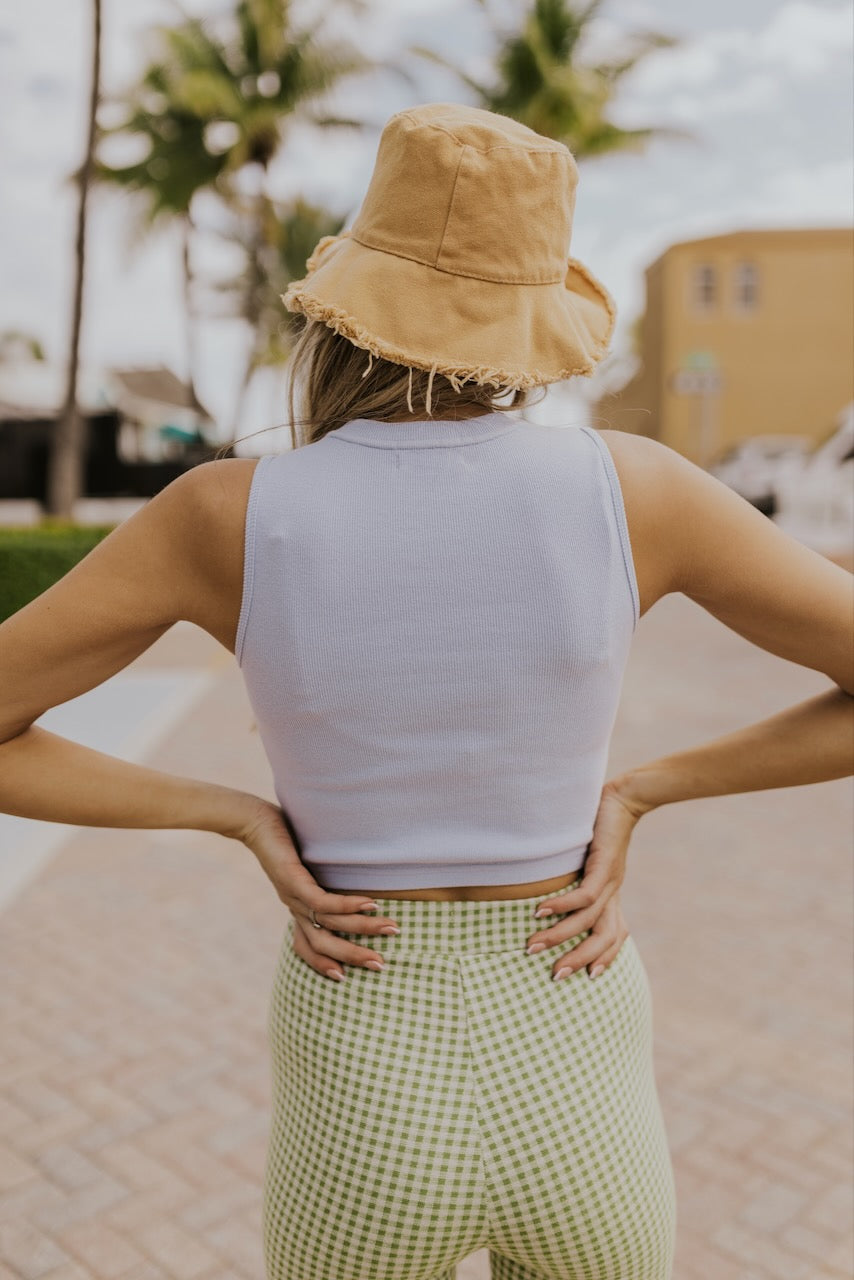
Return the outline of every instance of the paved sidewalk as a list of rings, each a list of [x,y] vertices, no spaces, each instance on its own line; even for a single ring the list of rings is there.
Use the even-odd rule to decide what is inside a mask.
[[[285,911],[244,847],[208,833],[79,831],[0,916],[0,1280],[262,1280],[260,1195],[271,1096],[264,1017]],[[656,1071],[676,1169],[680,1220],[675,1280],[851,1280],[852,791],[848,780],[808,787],[695,802],[650,814],[636,829],[622,905],[649,972],[654,997]],[[738,727],[828,687],[825,678],[767,655],[735,636],[683,597],[668,597],[642,619],[627,675],[609,772]],[[237,667],[230,655],[199,631],[175,628],[134,665],[213,666],[217,683],[148,762],[160,768],[271,794],[269,774]],[[480,1254],[461,1266],[458,1280],[485,1280],[488,1270]]]

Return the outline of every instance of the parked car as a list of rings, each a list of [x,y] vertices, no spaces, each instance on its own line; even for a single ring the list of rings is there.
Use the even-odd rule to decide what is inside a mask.
[[[767,515],[773,515],[777,506],[777,496],[780,485],[790,476],[800,474],[812,450],[812,441],[808,436],[789,434],[768,434],[757,435],[732,447],[708,467],[709,471]]]

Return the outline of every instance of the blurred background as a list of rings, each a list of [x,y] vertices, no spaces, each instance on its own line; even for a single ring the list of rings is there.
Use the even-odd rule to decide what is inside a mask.
[[[453,0],[301,0],[193,0],[189,3],[33,0],[0,16],[3,182],[0,198],[0,522],[33,523],[44,513],[107,521],[133,508],[80,500],[143,498],[228,439],[264,431],[234,446],[238,454],[287,448],[285,384],[295,322],[278,299],[319,238],[351,224],[367,187],[382,126],[391,114],[417,102],[452,100],[499,110],[568,145],[579,161],[580,179],[572,252],[587,262],[615,295],[619,315],[612,353],[593,376],[555,385],[533,416],[556,422],[587,422],[653,435],[714,472],[790,529],[832,554],[848,554],[852,535],[852,324],[854,288],[850,5],[836,0],[723,0],[712,9],[668,0]]]

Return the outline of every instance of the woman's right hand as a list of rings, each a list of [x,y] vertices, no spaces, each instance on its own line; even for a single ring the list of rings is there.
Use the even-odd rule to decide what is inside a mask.
[[[542,950],[564,943],[584,932],[589,935],[568,953],[563,953],[554,962],[552,972],[554,977],[562,970],[573,971],[587,966],[588,975],[592,977],[608,968],[615,959],[629,933],[617,897],[625,876],[627,856],[632,833],[641,816],[652,807],[637,801],[631,792],[629,774],[604,783],[589,847],[581,871],[582,880],[577,887],[548,897],[536,910],[535,917],[562,916],[558,923],[545,926],[528,936],[526,943]]]
[[[383,961],[376,951],[337,937],[335,931],[375,935],[400,930],[389,917],[361,914],[369,901],[362,895],[349,895],[327,891],[320,886],[299,858],[278,806],[258,798],[237,837],[254,853],[280,899],[289,910],[294,920],[294,951],[311,967],[333,980],[343,980],[343,964],[380,969]],[[312,923],[308,912],[313,909],[321,927],[317,928]]]

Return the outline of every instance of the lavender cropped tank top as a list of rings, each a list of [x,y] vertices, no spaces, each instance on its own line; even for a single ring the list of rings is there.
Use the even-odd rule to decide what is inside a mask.
[[[594,428],[533,425],[499,412],[461,421],[382,422],[356,418],[308,446],[258,459],[246,510],[243,589],[235,651],[272,773],[277,800],[303,862],[324,888],[341,891],[517,884],[567,875],[582,866],[592,834],[630,645],[639,617],[638,591],[620,485],[609,449]]]

